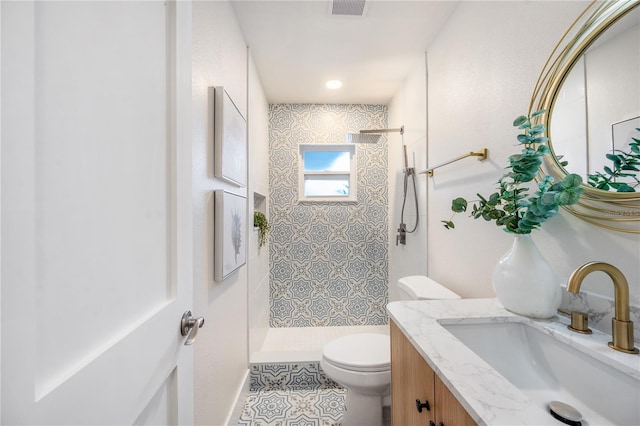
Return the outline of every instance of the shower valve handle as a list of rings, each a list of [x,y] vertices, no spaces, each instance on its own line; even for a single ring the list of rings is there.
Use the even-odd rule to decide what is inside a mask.
[[[404,223],[400,223],[398,230],[398,234],[396,237],[396,246],[399,244],[406,245],[406,235],[407,231],[406,230],[406,226]]]

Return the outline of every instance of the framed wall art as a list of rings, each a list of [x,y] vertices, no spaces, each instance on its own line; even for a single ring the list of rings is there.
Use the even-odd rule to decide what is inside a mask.
[[[629,144],[633,138],[637,139],[640,138],[640,131],[637,129],[640,128],[640,116],[629,119],[612,124],[612,129],[613,149],[616,150],[629,151]]]
[[[215,176],[239,187],[245,187],[247,179],[247,122],[223,86],[215,86],[214,91],[214,172]]]
[[[214,196],[214,281],[222,281],[246,263],[247,231],[247,208],[246,197],[223,190],[215,190]]]

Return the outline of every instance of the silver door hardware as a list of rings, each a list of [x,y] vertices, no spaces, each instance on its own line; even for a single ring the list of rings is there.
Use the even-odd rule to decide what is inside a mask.
[[[198,330],[200,328],[204,325],[204,317],[200,317],[196,318],[193,317],[191,311],[186,311],[183,316],[181,320],[181,332],[182,336],[188,336],[184,344],[187,345],[191,345],[195,340],[197,336]]]

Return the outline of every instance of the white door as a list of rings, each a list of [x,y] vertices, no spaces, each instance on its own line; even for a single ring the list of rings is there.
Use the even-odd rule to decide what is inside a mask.
[[[191,6],[189,2],[133,1],[6,2],[1,2],[1,233],[2,339],[1,346],[2,424],[74,425],[183,424],[193,423],[193,355],[180,332],[181,315],[192,306],[192,251],[190,154],[190,62]]]

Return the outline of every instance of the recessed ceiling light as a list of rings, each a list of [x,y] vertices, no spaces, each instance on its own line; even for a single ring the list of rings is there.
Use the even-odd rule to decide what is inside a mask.
[[[342,82],[338,80],[331,80],[326,83],[326,87],[330,89],[337,89],[341,87],[342,87]]]

